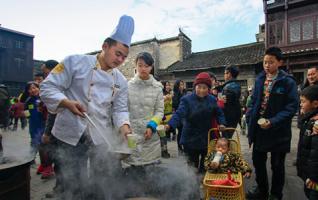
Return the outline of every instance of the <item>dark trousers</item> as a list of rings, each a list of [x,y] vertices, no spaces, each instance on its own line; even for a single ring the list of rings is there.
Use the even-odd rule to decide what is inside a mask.
[[[222,133],[222,137],[229,139],[231,139],[235,131],[223,131]]]
[[[271,154],[271,159],[272,179],[271,194],[281,199],[283,195],[283,193],[282,193],[285,181],[285,162],[286,152],[270,152]],[[263,152],[257,151],[254,147],[252,156],[254,168],[255,168],[256,180],[258,187],[262,192],[267,193],[268,193],[269,187],[267,171],[266,167],[267,155],[268,152]]]
[[[16,130],[18,126],[18,122],[20,118],[21,127],[23,130],[26,126],[26,124],[27,122],[25,117],[15,117],[14,120],[14,130]]]
[[[59,194],[59,199],[66,200],[82,200],[86,199],[88,178],[87,166],[88,156],[88,146],[85,144],[80,142],[75,146],[66,143],[59,140],[57,140],[57,145],[56,156],[57,160],[60,165],[61,177],[62,182],[61,185],[63,193]]]
[[[167,137],[160,137],[161,152],[168,152],[167,143]]]
[[[183,148],[181,144],[180,143],[181,136],[183,127],[182,125],[181,125],[177,127],[178,134],[177,135],[177,139],[178,149],[179,151],[183,151]]]
[[[88,137],[83,135],[78,144],[75,146],[70,145],[59,140],[57,140],[57,149],[56,153],[58,165],[60,170],[62,185],[62,193],[59,198],[65,200],[84,200],[88,199],[93,200],[112,200],[114,199],[119,200],[123,199],[122,184],[125,184],[121,178],[122,171],[118,154],[112,153],[107,151],[107,147],[103,145],[94,145]]]
[[[231,139],[235,131],[236,130],[231,130],[227,131],[223,131],[222,133],[222,137],[229,139]],[[229,123],[227,124],[227,128],[232,128],[236,129],[238,124],[239,124],[239,119],[237,119],[237,120],[231,123]]]
[[[304,185],[304,189],[306,197],[310,200],[318,200],[318,191],[309,189],[305,186],[307,185]]]
[[[169,141],[170,141],[171,137],[171,133],[172,133],[174,137],[176,134],[176,133],[175,129],[172,128],[168,131],[166,131],[166,136]]]
[[[206,157],[207,153],[207,149],[193,149],[186,146],[184,146],[184,151],[188,159],[189,164],[194,167],[197,168],[199,173],[203,173],[205,172],[204,163],[204,158]]]

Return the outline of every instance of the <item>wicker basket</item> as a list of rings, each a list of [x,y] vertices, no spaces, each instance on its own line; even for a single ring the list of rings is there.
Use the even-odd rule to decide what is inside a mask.
[[[206,200],[210,200],[212,198],[219,200],[245,200],[245,196],[243,183],[243,179],[241,173],[233,174],[231,174],[233,179],[239,183],[237,186],[214,185],[210,184],[209,181],[218,180],[223,180],[227,179],[228,174],[224,173],[212,173],[206,172],[203,182],[203,183],[205,190],[205,196]],[[229,139],[230,145],[230,151],[238,153],[241,153],[240,140],[238,132],[233,128],[226,128],[226,130],[234,130],[236,134],[236,139]],[[212,152],[215,148],[216,140],[210,140],[210,135],[211,135],[213,131],[218,130],[216,129],[210,129],[208,135],[208,153]]]
[[[206,172],[203,182],[205,188],[205,192],[206,200],[211,200],[209,199],[214,198],[218,200],[244,200],[245,198],[244,192],[243,189],[242,177],[241,173],[236,174],[232,174],[232,178],[236,181],[240,183],[239,184],[235,186],[215,185],[210,184],[209,181],[216,180],[222,180],[227,179],[227,174],[214,174]]]

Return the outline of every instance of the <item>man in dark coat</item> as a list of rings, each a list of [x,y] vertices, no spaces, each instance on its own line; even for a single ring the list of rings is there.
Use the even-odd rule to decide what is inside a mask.
[[[250,191],[246,195],[248,199],[268,199],[282,199],[282,193],[284,184],[285,172],[284,166],[286,154],[290,152],[291,136],[291,124],[292,118],[296,112],[299,104],[299,100],[297,92],[297,86],[293,77],[285,72],[279,69],[282,63],[282,54],[280,49],[276,47],[272,47],[266,50],[263,62],[264,71],[259,74],[255,81],[255,88],[252,95],[251,109],[247,112],[248,126],[248,134],[249,144],[253,146],[253,153],[252,157],[255,170],[257,187]],[[272,185],[270,195],[268,194],[269,188],[266,166],[267,154],[269,151],[271,153]]]
[[[239,73],[238,67],[234,66],[230,66],[225,68],[224,75],[225,82],[223,86],[222,93],[223,98],[224,102],[224,106],[223,111],[225,116],[226,122],[226,126],[236,128],[240,120],[241,116],[241,106],[240,101],[241,91],[241,87],[237,80],[236,79]],[[232,138],[234,131],[226,131],[222,132],[223,137],[228,138]]]

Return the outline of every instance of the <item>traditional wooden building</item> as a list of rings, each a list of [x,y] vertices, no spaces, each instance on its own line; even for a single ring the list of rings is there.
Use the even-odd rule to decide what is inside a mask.
[[[24,88],[26,82],[32,80],[33,66],[33,40],[34,36],[32,35],[5,28],[0,26],[0,82],[8,86],[9,91],[11,95],[18,95]]]
[[[161,70],[161,79],[169,79],[164,76],[168,74],[173,74],[174,79],[179,79],[185,81],[187,85],[187,88],[192,88],[194,78],[198,73],[203,72],[213,72],[216,76],[219,81],[224,81],[224,73],[225,67],[230,66],[236,66],[240,69],[240,74],[237,79],[239,80],[243,89],[249,86],[254,84],[255,78],[258,73],[262,70],[262,61],[264,53],[265,47],[264,42],[256,42],[253,43],[230,47],[201,52],[191,53],[186,59],[178,61],[167,68],[167,70]]]
[[[259,42],[206,51],[193,53],[191,49],[191,39],[180,30],[178,36],[164,39],[155,39],[157,38],[132,43],[128,57],[123,64],[119,68],[128,79],[132,78],[136,72],[135,69],[135,59],[137,54],[143,51],[147,51],[153,55],[155,61],[154,68],[154,73],[157,79],[161,81],[169,81],[173,83],[178,79],[183,80],[187,83],[187,88],[191,89],[194,78],[199,73],[203,71],[210,71],[216,74],[218,80],[222,82],[224,79],[224,70],[226,66],[236,65],[240,70],[240,74],[238,78],[244,90],[249,85],[253,85],[256,76],[262,69],[262,60],[265,48],[264,39],[264,26],[260,26],[260,32],[255,36]],[[95,51],[88,54],[96,54],[101,51]]]
[[[146,51],[150,53],[153,57],[155,61],[154,66],[154,73],[156,78],[160,79],[160,71],[165,70],[172,64],[187,57],[191,54],[191,39],[184,34],[180,29],[178,36],[163,39],[159,39],[155,38],[136,42],[132,43],[129,50],[129,54],[125,61],[118,69],[124,74],[127,79],[131,79],[136,73],[135,66],[135,59],[138,53]],[[101,51],[96,51],[87,54],[95,55]],[[168,79],[173,79],[173,74],[169,73]]]
[[[287,69],[294,75],[299,84],[303,82],[306,77],[306,72],[309,66],[318,65],[318,0],[263,0],[265,16],[266,43],[266,47],[277,46],[283,50]]]

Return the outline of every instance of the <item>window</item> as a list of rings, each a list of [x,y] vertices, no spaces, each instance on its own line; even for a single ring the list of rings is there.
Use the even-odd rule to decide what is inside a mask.
[[[290,24],[290,42],[295,42],[300,41],[301,32],[300,31],[300,24],[301,24],[300,20],[294,20],[296,21],[291,21]]]
[[[20,58],[14,58],[14,62],[16,63],[17,69],[18,71],[22,71],[22,70],[24,63],[24,59]]]
[[[24,42],[23,41],[15,40],[15,47],[20,49],[23,48],[24,48]]]
[[[270,45],[281,44],[283,43],[283,22],[278,22],[280,23],[270,24],[269,27],[269,43]]]
[[[194,89],[193,86],[193,82],[186,82],[186,89]]]
[[[270,25],[269,28],[269,44],[273,45],[274,43],[275,45],[275,34],[276,36],[275,32],[276,34],[275,25]]]
[[[318,38],[317,17],[309,16],[311,17],[300,18],[302,19],[293,20],[289,22],[289,41],[290,43],[302,41],[317,39]],[[315,25],[316,23],[316,27]]]
[[[0,38],[0,48],[7,48],[7,43],[5,39],[1,37]]]
[[[313,33],[313,18],[306,18],[303,22],[302,32],[303,34],[303,40],[307,40],[314,39],[313,36],[314,36]]]

